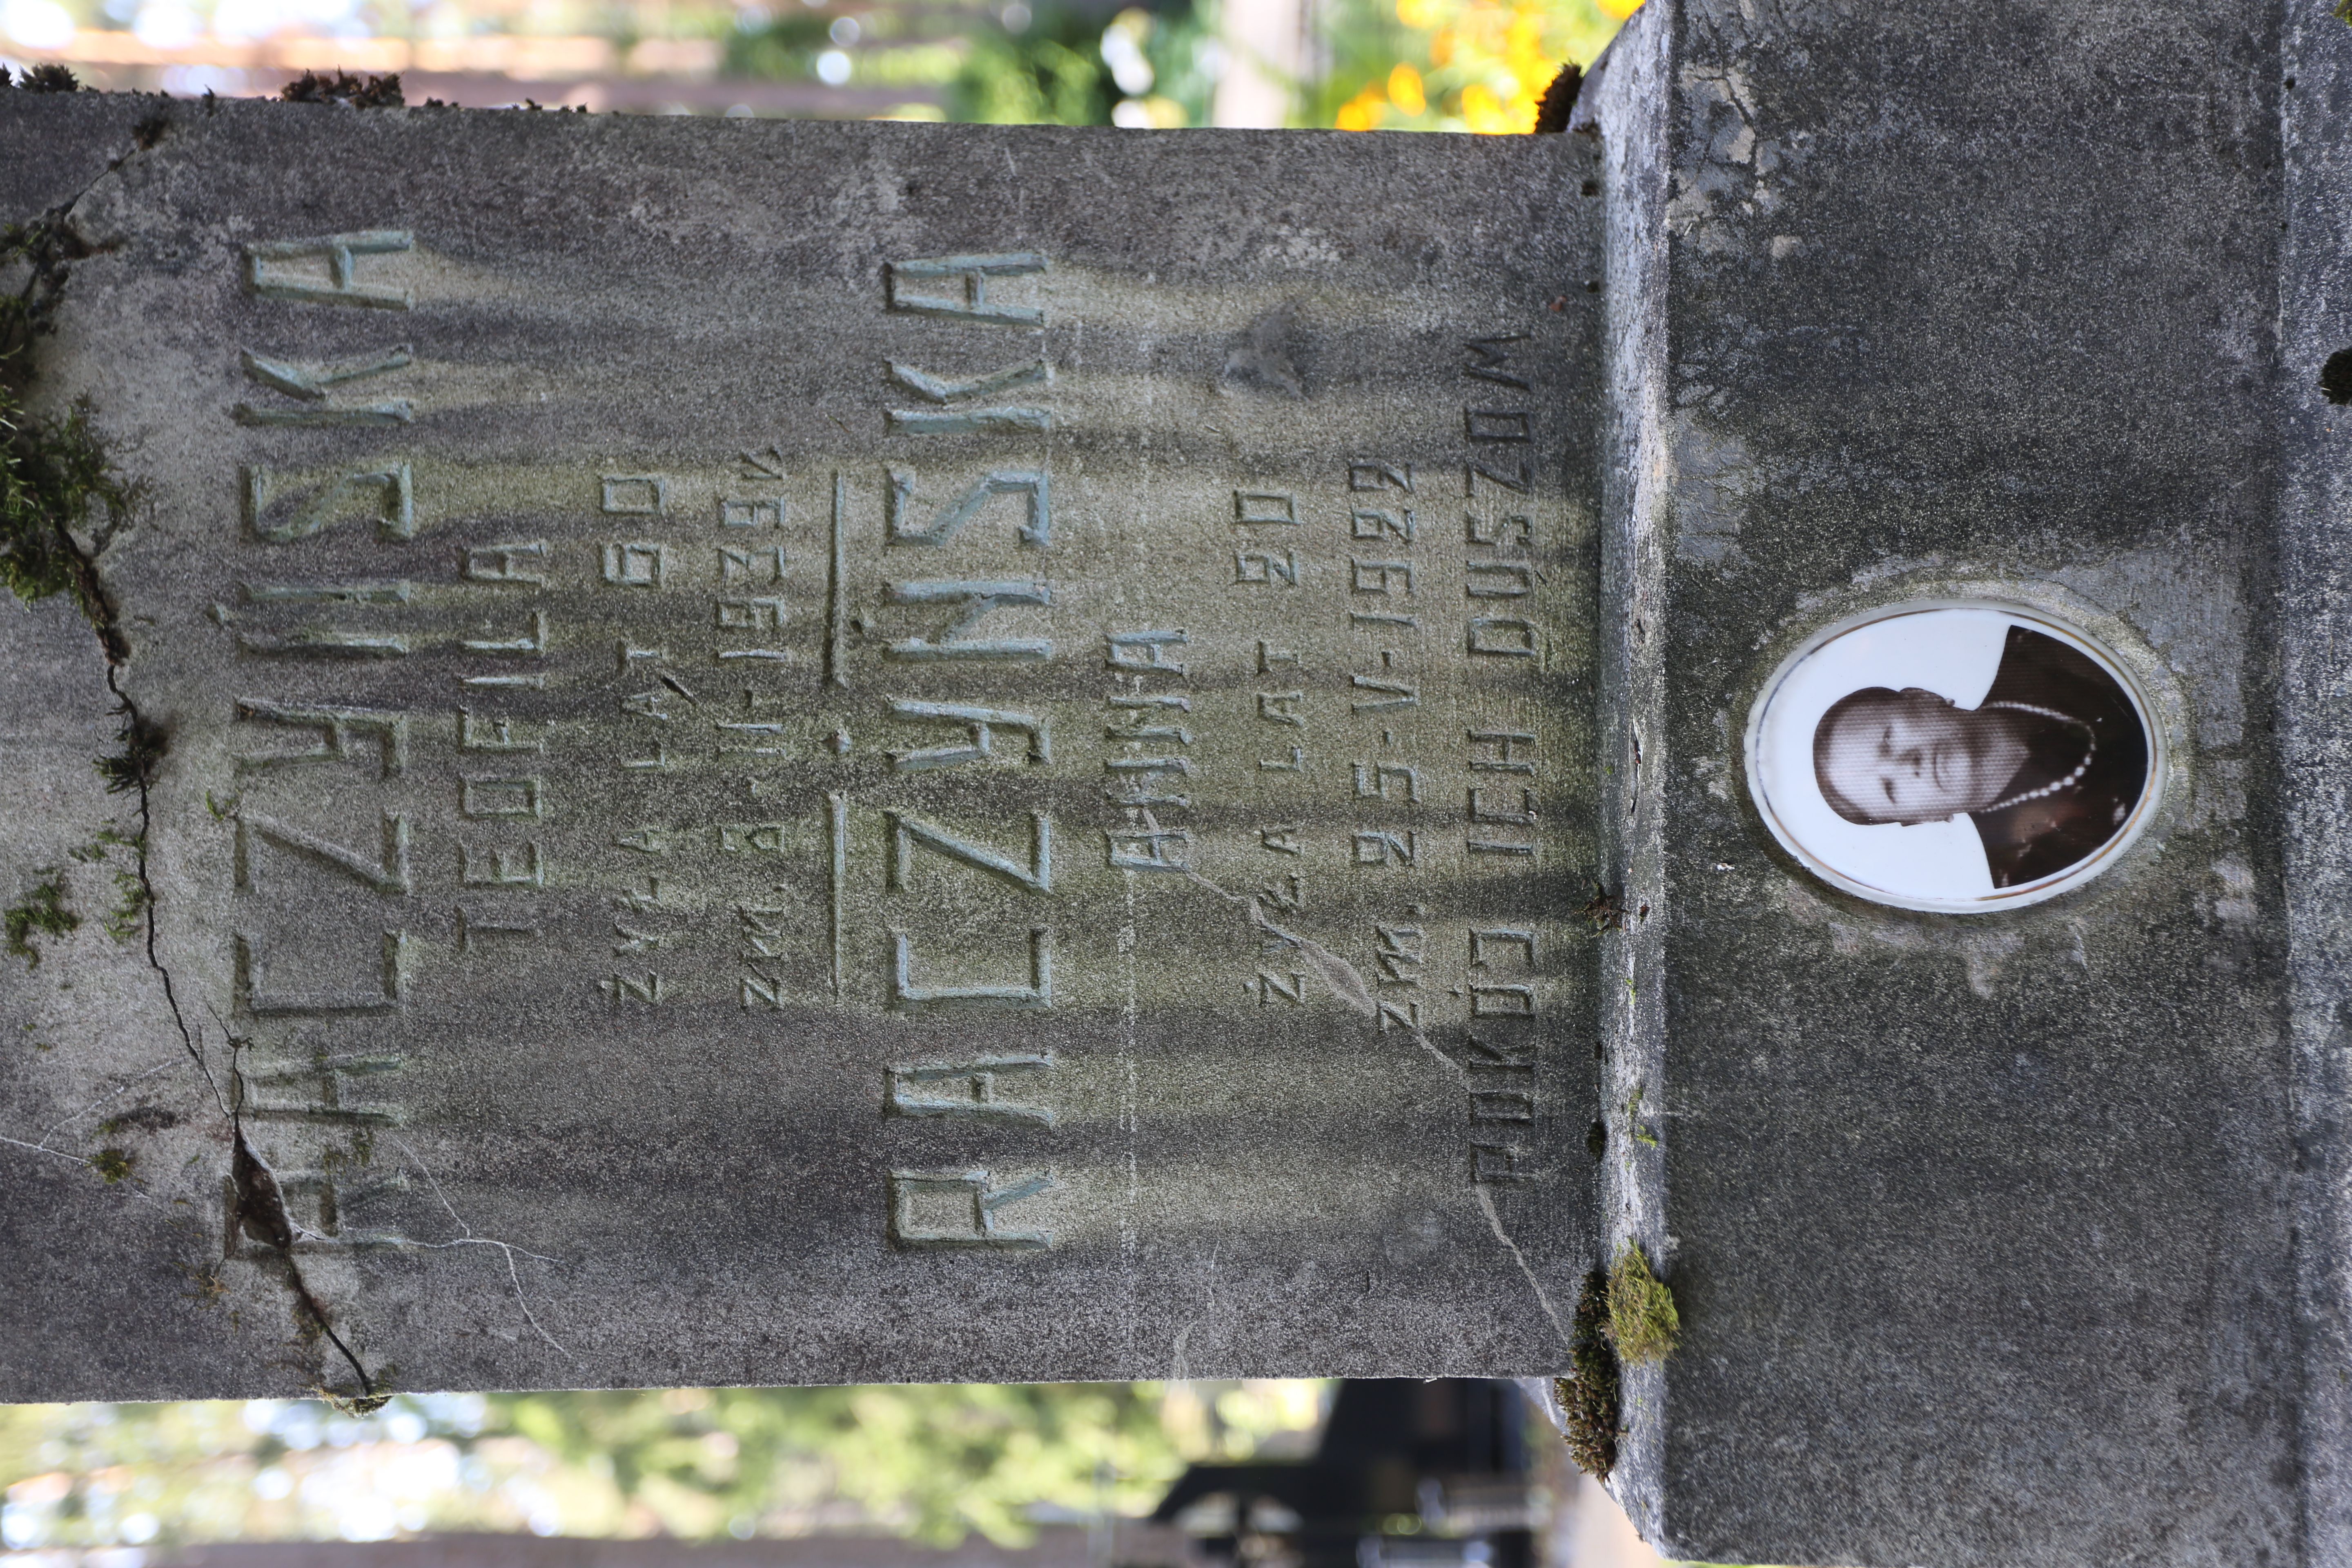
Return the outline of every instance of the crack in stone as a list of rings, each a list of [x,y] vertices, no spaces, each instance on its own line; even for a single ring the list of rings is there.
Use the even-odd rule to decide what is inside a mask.
[[[1559,1317],[1539,1279],[1517,1245],[1508,1235],[1498,1210],[1486,1186],[1474,1184],[1475,1194],[1496,1240],[1508,1251],[1534,1291],[1540,1306],[1564,1347],[1573,1355],[1573,1340]]]
[[[121,675],[131,654],[120,623],[120,607],[106,592],[96,557],[112,539],[115,520],[95,536],[95,548],[86,548],[61,517],[53,519],[58,540],[72,565],[78,595],[100,645],[108,687],[124,721],[122,756],[100,760],[110,789],[135,791],[139,813],[135,875],[144,896],[145,960],[157,977],[180,1040],[231,1130],[235,1229],[272,1248],[280,1260],[301,1321],[331,1342],[360,1382],[362,1408],[375,1409],[387,1397],[336,1328],[290,1251],[298,1233],[274,1174],[246,1136],[241,1116],[245,1083],[235,1060],[238,1042],[229,1039],[233,1096],[225,1096],[196,1030],[190,1026],[174,979],[160,951],[160,900],[150,869],[153,773],[164,755],[164,732],[122,688]],[[30,256],[33,270],[20,295],[28,322],[26,380],[41,319],[65,289],[72,262],[100,252],[73,227],[73,216],[101,184],[163,140],[164,126],[152,120],[138,128],[135,147],[40,220],[44,242]]]
[[[236,1062],[236,1042],[232,1039],[230,1068],[235,1095],[228,1108],[233,1137],[232,1184],[236,1195],[236,1223],[244,1235],[275,1250],[305,1322],[335,1347],[359,1381],[361,1394],[352,1403],[363,1415],[380,1407],[389,1394],[380,1394],[369,1372],[336,1330],[331,1318],[310,1288],[291,1249],[301,1231],[288,1210],[276,1174],[247,1139],[241,1119],[245,1079]]]
[[[138,769],[135,785],[140,822],[134,842],[135,875],[143,892],[145,928],[143,949],[150,968],[157,974],[176,1031],[220,1110],[235,1122],[235,1116],[203,1052],[198,1036],[189,1027],[171,972],[159,952],[159,897],[150,872],[149,853],[152,826],[152,764]],[[127,720],[126,732],[135,733],[150,723],[120,685],[120,668],[109,636],[116,611],[111,602],[101,601],[108,623],[100,633],[101,644],[108,648],[107,683]]]
[[[1339,955],[1305,936],[1290,931],[1269,919],[1259,897],[1232,892],[1196,870],[1186,870],[1187,879],[1232,904],[1245,905],[1252,929],[1292,946],[1308,961],[1338,996],[1358,1014],[1373,1018],[1380,1016],[1378,1005],[1360,971]],[[1539,1279],[1516,1241],[1510,1237],[1492,1196],[1484,1185],[1473,1183],[1474,1194],[1496,1239],[1507,1249],[1534,1291],[1544,1313],[1564,1347],[1573,1351],[1573,1341]],[[1466,1083],[1470,1068],[1441,1050],[1420,1026],[1413,1026],[1407,1030],[1421,1047]],[[1181,1358],[1183,1335],[1178,1336],[1177,1352]]]
[[[413,1241],[408,1244],[423,1249],[442,1249],[464,1246],[486,1246],[499,1248],[503,1255],[519,1305],[534,1331],[551,1347],[576,1363],[578,1359],[541,1324],[530,1308],[514,1262],[517,1254],[551,1264],[558,1261],[500,1240],[476,1237],[448,1198],[435,1175],[411,1147],[399,1138],[389,1138],[430,1185],[437,1201],[463,1233],[459,1238],[439,1243]]]
[[[1187,879],[1231,903],[1245,906],[1252,929],[1294,948],[1305,958],[1340,1001],[1360,1016],[1377,1021],[1381,1016],[1379,1005],[1359,969],[1343,958],[1311,939],[1290,931],[1268,918],[1261,897],[1234,893],[1195,870],[1186,870]],[[1467,1081],[1467,1068],[1437,1047],[1417,1025],[1405,1026],[1407,1031],[1424,1050]]]

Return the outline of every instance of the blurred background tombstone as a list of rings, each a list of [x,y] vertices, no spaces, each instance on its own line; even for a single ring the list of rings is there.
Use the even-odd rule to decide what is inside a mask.
[[[1303,1568],[1531,1568],[1538,1509],[1528,1447],[1529,1415],[1517,1387],[1508,1381],[1445,1379],[1421,1381],[1353,1379],[1339,1384],[1316,1453],[1307,1460],[1193,1465],[1152,1513],[1155,1522],[1186,1521],[1212,1558],[1232,1563],[1254,1562],[1278,1549]]]

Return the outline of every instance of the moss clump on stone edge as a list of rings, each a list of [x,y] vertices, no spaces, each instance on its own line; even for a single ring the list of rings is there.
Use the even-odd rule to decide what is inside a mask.
[[[1609,1333],[1621,1361],[1627,1364],[1643,1365],[1662,1362],[1676,1344],[1680,1330],[1679,1317],[1670,1289],[1655,1276],[1639,1243],[1626,1242],[1610,1272],[1608,1283]]]
[[[104,617],[86,566],[66,531],[86,516],[94,499],[119,506],[126,496],[89,429],[87,405],[79,405],[60,422],[41,421],[26,413],[4,371],[0,371],[0,583],[29,604],[61,592],[71,592],[94,624]]]
[[[1607,1276],[1597,1268],[1588,1273],[1575,1313],[1571,1344],[1572,1376],[1556,1379],[1555,1390],[1564,1414],[1567,1443],[1578,1467],[1597,1479],[1605,1479],[1615,1467],[1622,1405],[1619,1359],[1608,1338],[1609,1284]]]
[[[5,67],[0,67],[0,87],[14,87],[34,93],[72,92],[79,89],[80,85],[69,68],[61,65],[51,63],[24,68],[21,77],[12,79]]]
[[[105,627],[106,616],[94,575],[70,534],[100,502],[112,513],[127,510],[132,490],[112,468],[94,433],[87,403],[79,403],[58,421],[37,418],[26,409],[27,392],[36,374],[33,351],[46,305],[61,284],[65,246],[54,224],[39,223],[0,229],[0,268],[21,262],[30,268],[30,279],[21,293],[0,297],[0,582],[26,604],[68,591],[95,626]]]

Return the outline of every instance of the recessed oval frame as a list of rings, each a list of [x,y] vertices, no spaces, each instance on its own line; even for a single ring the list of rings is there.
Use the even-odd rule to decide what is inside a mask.
[[[1856,898],[1892,907],[1940,913],[1983,914],[2022,909],[2070,891],[2109,869],[2126,855],[2158,815],[2173,763],[2160,708],[2127,660],[2083,626],[2048,610],[2007,599],[1940,598],[1903,600],[1846,616],[1817,630],[1778,665],[1751,704],[1745,732],[1744,761],[1749,799],[1780,846],[1814,876]],[[1993,618],[2050,637],[2088,657],[2128,698],[2147,747],[2144,783],[2126,817],[2097,848],[2057,871],[2016,886],[1960,891],[1958,879],[1967,848],[1983,861],[1983,845],[1963,814],[1943,821],[1913,825],[1846,823],[1827,805],[1811,765],[1812,733],[1824,689],[1839,687],[1830,700],[1865,685],[1919,685],[1958,702],[1944,685],[1966,686],[1947,674],[1906,681],[1900,658],[1867,681],[1849,681],[1838,666],[1877,657],[1883,669],[1901,623],[1914,616],[1966,615],[1979,630]],[[1881,838],[1875,857],[1884,859],[1884,836],[1906,834],[1916,874],[1896,878],[1868,870],[1852,849],[1864,833]],[[1785,726],[1797,725],[1801,742]]]

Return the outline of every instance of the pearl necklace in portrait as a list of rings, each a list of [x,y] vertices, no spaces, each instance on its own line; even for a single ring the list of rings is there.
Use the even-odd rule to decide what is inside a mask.
[[[1982,810],[1989,814],[2071,789],[2085,775],[2095,755],[2096,745],[2095,731],[2088,722],[2053,710],[2019,701],[2005,700],[1987,702],[1982,707],[2011,710],[2051,720],[2078,728],[2084,733],[2085,749],[2082,760],[2070,773],[2049,784],[2000,799]]]

